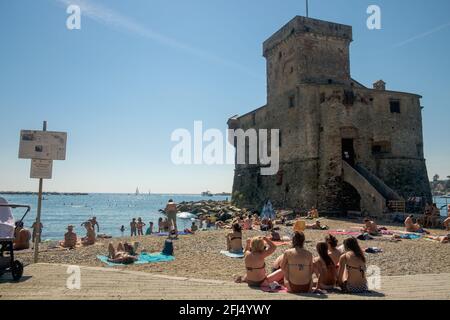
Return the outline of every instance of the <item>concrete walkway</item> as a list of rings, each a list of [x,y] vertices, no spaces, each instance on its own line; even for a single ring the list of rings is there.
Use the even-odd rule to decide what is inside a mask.
[[[49,264],[36,264],[26,266],[23,279],[18,283],[11,282],[10,275],[3,275],[0,279],[0,299],[43,299],[47,300],[62,299],[118,299],[172,300],[185,299],[207,299],[244,300],[307,299],[319,300],[326,299],[338,300],[347,299],[450,299],[450,274],[385,277],[381,279],[381,290],[377,293],[364,296],[352,296],[339,294],[319,295],[301,295],[265,293],[259,290],[251,289],[246,286],[223,281],[203,280],[163,276],[140,272],[128,271],[110,268],[80,267],[81,275],[81,289],[68,289],[66,284],[69,277],[67,265]]]

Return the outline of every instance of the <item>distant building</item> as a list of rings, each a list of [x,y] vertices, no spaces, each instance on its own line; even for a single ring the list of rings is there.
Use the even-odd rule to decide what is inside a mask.
[[[267,60],[267,105],[242,116],[228,119],[229,128],[246,130],[250,128],[280,129],[280,170],[276,176],[260,176],[260,165],[236,165],[233,188],[233,199],[246,206],[260,206],[265,198],[270,198],[276,207],[308,209],[314,205],[323,211],[362,211],[375,215],[381,214],[386,208],[388,201],[420,197],[431,200],[431,194],[423,151],[421,103],[420,95],[386,90],[386,83],[381,80],[374,83],[374,88],[368,88],[351,78],[350,71],[349,47],[352,40],[352,27],[314,19],[297,16],[263,44],[264,56]]]

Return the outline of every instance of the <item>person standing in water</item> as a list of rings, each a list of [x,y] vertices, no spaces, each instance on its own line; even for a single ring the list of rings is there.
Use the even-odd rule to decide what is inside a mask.
[[[143,230],[143,228],[146,224],[141,220],[143,219],[139,217],[137,223],[137,230],[138,236],[142,236],[144,235]]]
[[[133,236],[137,236],[137,225],[136,218],[133,218],[131,222],[130,223],[130,229],[131,237]]]
[[[122,238],[124,235],[125,228],[123,224],[120,229],[121,233]]]
[[[170,199],[167,204],[165,210],[164,210],[167,215],[169,226],[169,231],[170,229],[170,225],[172,225],[176,233],[178,232],[176,219],[177,219],[176,215],[178,210],[177,209],[176,203],[171,199]]]

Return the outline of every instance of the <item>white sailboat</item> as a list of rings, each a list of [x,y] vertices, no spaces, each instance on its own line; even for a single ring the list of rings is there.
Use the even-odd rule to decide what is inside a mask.
[[[139,189],[137,186],[135,194],[138,195],[140,194]]]

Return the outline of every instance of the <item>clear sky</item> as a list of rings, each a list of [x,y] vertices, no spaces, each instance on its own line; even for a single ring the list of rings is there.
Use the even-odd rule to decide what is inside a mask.
[[[82,1],[81,30],[67,30],[66,25],[68,3],[81,3],[67,0],[0,0],[0,190],[37,190],[37,181],[29,179],[30,160],[18,160],[19,133],[21,129],[41,129],[43,119],[48,121],[49,130],[68,132],[67,160],[54,163],[53,180],[45,182],[45,190],[52,191],[108,192],[134,192],[137,185],[143,191],[151,190],[156,193],[198,193],[208,189],[214,192],[231,191],[234,166],[174,166],[169,155],[174,144],[170,139],[171,132],[179,127],[193,130],[194,120],[202,120],[205,128],[226,129],[226,121],[232,115],[245,113],[266,103],[265,61],[262,56],[262,42],[296,15],[305,15],[304,0],[136,0]],[[353,25],[354,41],[351,46],[352,77],[368,86],[378,79],[386,80],[388,89],[423,94],[425,151],[429,174],[450,175],[450,92],[449,87],[450,53],[450,0],[310,0],[310,17]],[[380,5],[382,12],[382,30],[368,30],[366,8],[372,4]]]

